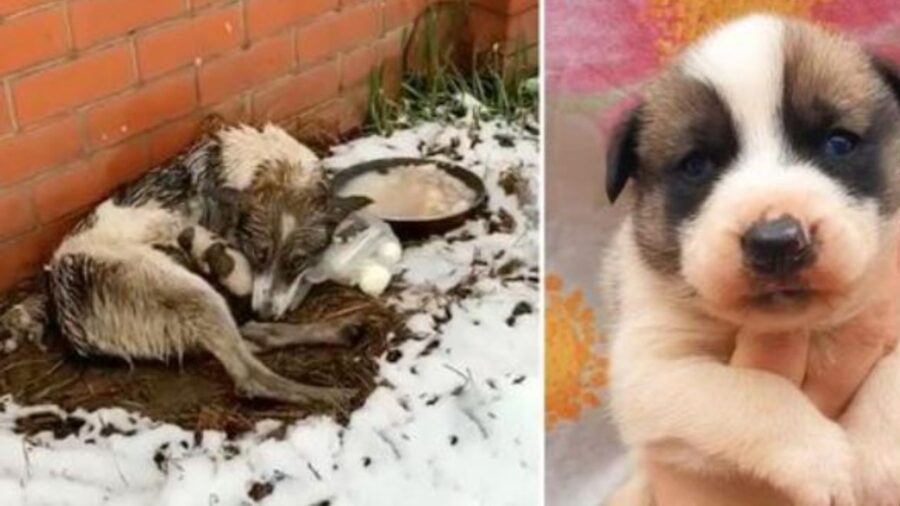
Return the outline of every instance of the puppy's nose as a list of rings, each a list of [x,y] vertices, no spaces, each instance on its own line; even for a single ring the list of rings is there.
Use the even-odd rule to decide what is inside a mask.
[[[275,309],[273,304],[269,301],[265,301],[264,303],[256,305],[253,310],[257,317],[263,321],[270,321],[274,320],[275,313]]]
[[[757,222],[748,229],[741,238],[741,242],[745,263],[754,273],[763,275],[782,277],[794,274],[811,264],[814,258],[812,245],[801,223],[790,215],[785,215],[777,219]]]

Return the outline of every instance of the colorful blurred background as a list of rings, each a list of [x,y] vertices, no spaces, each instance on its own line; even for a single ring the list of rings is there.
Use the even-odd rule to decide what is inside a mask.
[[[642,82],[681,48],[718,23],[754,11],[769,11],[809,18],[850,34],[879,54],[900,62],[900,0],[546,0],[546,31],[547,147],[546,178],[547,310],[546,327],[547,505],[598,505],[627,472],[622,451],[604,408],[606,373],[604,319],[598,308],[603,294],[597,291],[597,264],[604,246],[626,206],[608,207],[603,189],[606,138],[623,110],[633,104]]]

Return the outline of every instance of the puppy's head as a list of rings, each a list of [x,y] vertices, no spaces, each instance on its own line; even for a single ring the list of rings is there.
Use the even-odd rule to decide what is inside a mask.
[[[246,256],[253,271],[252,308],[255,315],[267,320],[281,318],[301,301],[312,284],[305,277],[308,270],[316,266],[331,242],[336,228],[349,214],[371,203],[367,197],[335,197],[324,183],[301,188],[290,185],[256,181],[250,189],[239,193],[238,213],[234,231],[239,248]]]
[[[752,319],[774,325],[807,322],[824,316],[859,292],[862,281],[886,255],[896,237],[890,225],[899,201],[895,191],[900,160],[900,83],[894,73],[849,41],[809,24],[768,16],[750,16],[722,27],[690,48],[647,89],[642,102],[622,126],[610,149],[606,190],[613,201],[630,179],[637,199],[632,213],[634,240],[645,264],[683,289],[714,315],[739,323]]]

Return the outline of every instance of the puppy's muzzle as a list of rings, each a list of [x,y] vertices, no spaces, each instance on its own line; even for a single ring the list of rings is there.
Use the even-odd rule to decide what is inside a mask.
[[[813,244],[803,225],[795,218],[789,215],[784,215],[776,219],[755,222],[741,237],[741,244],[745,265],[755,274],[767,277],[784,278],[794,276],[814,262],[815,254]]]

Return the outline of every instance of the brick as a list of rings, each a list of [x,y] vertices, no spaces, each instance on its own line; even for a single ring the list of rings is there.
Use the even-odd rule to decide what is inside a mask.
[[[341,136],[361,126],[367,114],[368,90],[365,86],[344,92],[337,98],[302,113],[295,119],[296,127],[291,133],[303,140],[317,140],[321,144],[329,145],[340,142]]]
[[[34,197],[40,219],[44,221],[50,221],[87,206],[102,199],[107,189],[105,181],[91,170],[91,166],[84,162],[78,162],[72,167],[68,168],[40,181],[34,188]]]
[[[304,66],[318,63],[333,56],[339,52],[341,34],[337,31],[339,14],[331,14],[322,17],[315,22],[304,28],[297,30],[296,42],[298,59],[299,64]]]
[[[428,4],[427,0],[386,0],[384,7],[384,29],[387,31],[393,30],[399,27],[409,25],[424,12]]]
[[[4,93],[4,96],[0,97],[0,135],[6,134],[12,130],[11,112]],[[0,88],[0,92],[2,92],[2,88]]]
[[[96,204],[107,197],[117,187],[123,183],[136,179],[149,168],[149,153],[145,138],[140,138],[100,152],[85,161],[80,161],[72,166],[40,180],[34,187],[34,199],[40,221],[49,222],[74,212]]]
[[[366,80],[377,66],[379,61],[376,47],[364,46],[342,56],[341,61],[341,89],[347,89]]]
[[[404,30],[400,29],[388,33],[380,40],[376,44],[382,57],[386,59],[397,59],[398,61],[402,58],[404,51],[404,47],[405,37]]]
[[[0,16],[5,16],[31,8],[43,4],[49,3],[48,0],[2,0],[0,3]]]
[[[4,162],[0,169],[0,188],[33,176],[46,169],[75,159],[82,151],[79,128],[75,118],[70,117],[35,130],[21,132],[16,136],[0,141],[0,159]]]
[[[149,143],[147,136],[141,136],[93,154],[88,161],[94,172],[104,180],[108,189],[108,193],[122,184],[135,180],[149,170],[153,165],[150,160]]]
[[[149,141],[150,161],[153,166],[158,165],[170,159],[188,147],[200,134],[201,115],[192,115],[187,117],[164,124],[149,133]]]
[[[229,122],[234,123],[247,123],[251,121],[251,117],[249,113],[250,102],[248,94],[243,94],[215,105],[207,109],[204,114],[217,114]]]
[[[470,29],[473,38],[472,42],[476,51],[482,51],[490,49],[493,44],[504,41],[506,36],[506,31],[509,26],[509,18],[503,15],[484,9],[475,9],[469,17]]]
[[[383,69],[382,80],[382,87],[389,96],[397,96],[400,92],[402,84],[403,63],[404,49],[404,30],[400,29],[386,35],[382,40],[378,42],[377,47],[381,60],[381,65]]]
[[[347,133],[359,128],[363,123],[367,115],[368,95],[368,89],[364,86],[360,86],[354,89],[342,92],[340,96],[320,105],[315,106],[287,120],[290,133],[302,141],[314,145],[332,145],[341,141]]]
[[[338,0],[246,0],[246,12],[247,30],[250,38],[255,39],[273,33],[289,26],[308,21],[317,16],[328,11],[337,9]]]
[[[266,90],[256,93],[253,97],[253,111],[254,119],[258,121],[275,120],[287,117],[317,104],[322,103],[337,95],[339,84],[339,70],[337,62],[332,61],[309,70],[301,74],[281,80]]]
[[[139,38],[137,43],[139,68],[142,76],[146,78],[156,76],[211,55],[218,54],[239,46],[244,37],[240,4],[231,7],[206,11],[193,18],[181,21],[176,24],[147,34]]]
[[[512,16],[508,16],[481,9],[474,10],[470,17],[471,31],[474,37],[473,44],[476,51],[487,50],[496,43],[503,43],[507,48],[536,43],[538,37],[539,23],[539,11],[535,8]]]
[[[150,164],[156,166],[170,159],[178,154],[195,142],[200,134],[200,126],[207,112],[193,114],[160,126],[149,133]],[[217,105],[209,111],[222,117],[225,121],[234,123],[245,122],[249,119],[245,113],[244,100],[241,95],[230,100]]]
[[[353,47],[376,38],[381,34],[382,30],[381,2],[371,2],[344,10],[339,14],[338,29],[343,41],[342,49]]]
[[[253,86],[270,80],[288,71],[293,65],[293,49],[291,36],[287,35],[268,39],[258,42],[246,50],[211,62],[200,69],[199,76],[201,102],[205,105],[216,103]]]
[[[29,192],[25,188],[19,187],[0,193],[0,214],[3,218],[0,222],[0,240],[4,240],[23,233],[33,228],[37,223],[35,214]]]
[[[24,15],[5,22],[0,27],[0,47],[5,48],[0,54],[0,74],[17,70],[64,54],[69,49],[66,37],[64,14],[61,7],[46,9]]]
[[[126,44],[120,44],[114,47],[86,55],[65,65],[56,66],[16,81],[13,86],[13,97],[20,124],[29,124],[61,112],[81,105],[123,89],[136,81],[133,68],[130,49]]]
[[[10,289],[16,284],[39,270],[40,266],[48,257],[53,248],[46,238],[46,233],[38,230],[12,240],[0,243],[0,258],[4,258],[0,265],[0,292]]]
[[[318,106],[292,119],[286,127],[290,133],[303,143],[311,145],[329,145],[339,142],[342,131],[340,127],[343,107],[343,99],[339,97]]]
[[[92,146],[105,146],[147,130],[172,119],[185,115],[196,106],[197,101],[193,69],[148,84],[132,93],[109,100],[87,111],[88,136]]]
[[[0,292],[11,287],[17,282],[38,271],[43,263],[49,260],[50,256],[68,232],[82,216],[72,216],[45,225],[40,228],[12,240],[0,244],[0,258],[5,259],[0,264]]]
[[[307,65],[319,62],[337,53],[377,38],[381,31],[380,8],[379,4],[363,4],[337,14],[323,17],[307,27],[298,30],[296,41],[299,61],[301,65]]]
[[[510,18],[506,34],[506,38],[507,44],[512,46],[526,44],[533,44],[537,42],[539,34],[539,9],[535,8],[522,12]]]
[[[103,40],[126,34],[136,29],[147,26],[178,15],[185,11],[185,0],[157,0],[141,2],[139,6],[134,2],[119,0],[77,0],[71,2],[69,7],[72,32],[76,47],[83,48]]]
[[[342,93],[342,104],[340,117],[341,127],[342,131],[348,131],[362,125],[368,113],[368,89],[364,84],[351,90],[347,90]]]

